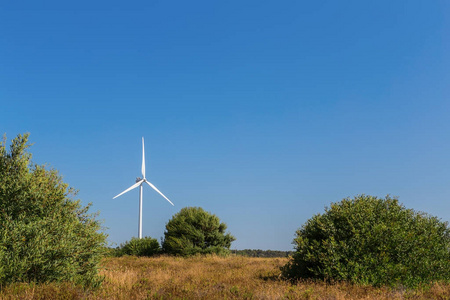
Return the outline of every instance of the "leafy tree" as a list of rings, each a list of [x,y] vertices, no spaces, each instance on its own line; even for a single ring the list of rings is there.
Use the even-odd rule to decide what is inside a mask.
[[[75,200],[76,191],[64,183],[56,170],[31,163],[31,154],[27,151],[30,146],[28,142],[28,134],[18,135],[11,143],[9,153],[6,148],[6,135],[0,145],[0,284],[15,282],[33,282],[70,281],[88,286],[95,286],[102,282],[97,273],[98,265],[105,248],[106,235],[100,232],[100,223],[95,219],[96,214],[88,214],[90,205],[82,207],[79,200]]]
[[[133,237],[130,241],[128,241],[123,244],[122,243],[116,253],[117,256],[129,255],[138,256],[152,256],[156,254],[160,253],[160,247],[159,243],[156,239],[149,237],[145,237],[141,239]]]
[[[324,214],[319,214],[308,220],[297,232],[294,241],[296,251],[292,259],[283,269],[283,275],[290,279],[311,278],[337,281],[346,280],[355,283],[377,285],[400,285],[412,287],[433,281],[450,279],[450,231],[447,223],[441,222],[438,218],[406,208],[395,199],[388,196],[384,199],[365,195],[361,195],[351,199],[347,198],[337,203],[332,203],[330,208],[326,209]]]
[[[163,242],[163,250],[165,253],[185,256],[197,254],[206,254],[210,253],[223,254],[229,254],[229,249],[232,242],[236,239],[229,233],[224,233],[227,227],[225,223],[221,223],[217,216],[205,211],[199,207],[186,207],[172,217],[172,218],[166,225],[165,238]]]

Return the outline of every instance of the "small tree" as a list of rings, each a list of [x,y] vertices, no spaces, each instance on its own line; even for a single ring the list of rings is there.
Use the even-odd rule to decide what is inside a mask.
[[[229,233],[224,233],[227,227],[225,223],[221,223],[217,216],[205,211],[199,207],[186,207],[172,217],[172,218],[166,225],[165,238],[163,242],[163,250],[165,253],[185,256],[189,255],[214,253],[219,254],[228,254],[231,243],[236,239]]]
[[[396,200],[388,196],[384,199],[362,195],[351,199],[345,199],[340,202],[331,204],[322,215],[318,214],[306,222],[297,232],[294,241],[296,251],[292,259],[283,269],[283,275],[290,279],[311,278],[337,281],[346,280],[355,283],[378,285],[402,285],[412,287],[432,281],[450,279],[450,231],[447,224],[432,216],[407,209]]]
[[[12,142],[8,153],[6,149],[6,135],[0,145],[0,284],[15,282],[30,282],[71,281],[82,285],[94,286],[100,283],[101,279],[97,274],[98,264],[105,250],[106,235],[100,232],[100,222],[94,219],[96,215],[88,214],[90,205],[82,207],[79,200],[73,199],[77,192],[64,183],[56,170],[48,170],[43,166],[31,164],[31,154],[26,151],[30,145],[28,141],[28,134],[18,135]]]
[[[159,243],[156,239],[149,237],[145,237],[141,239],[134,237],[129,241],[128,241],[123,244],[122,243],[116,253],[117,256],[129,255],[138,256],[152,256],[160,253],[160,247]]]

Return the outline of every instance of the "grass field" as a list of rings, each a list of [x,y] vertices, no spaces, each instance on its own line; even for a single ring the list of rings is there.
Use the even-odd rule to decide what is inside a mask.
[[[67,283],[56,283],[36,285],[32,284],[15,284],[4,287],[0,293],[0,299],[450,299],[450,285],[436,284],[422,289],[412,290],[381,288],[376,288],[365,286],[356,286],[344,283],[329,285],[323,283],[303,282],[292,284],[281,279],[279,267],[287,263],[287,258],[252,258],[239,256],[221,257],[214,256],[183,258],[161,256],[152,258],[125,257],[104,259],[101,272],[105,279],[101,287],[96,290],[87,291]]]

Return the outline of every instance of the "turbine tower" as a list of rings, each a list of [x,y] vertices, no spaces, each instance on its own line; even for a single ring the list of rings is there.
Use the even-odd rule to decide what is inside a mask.
[[[144,139],[142,136],[142,165],[141,170],[142,174],[142,178],[138,178],[136,179],[136,183],[130,187],[114,197],[112,198],[114,199],[131,190],[139,186],[140,187],[139,200],[139,213],[138,236],[140,240],[142,237],[142,213],[143,191],[143,184],[146,183],[163,197],[171,204],[174,206],[174,204],[161,192],[150,182],[146,179],[145,174],[145,158],[144,143]]]

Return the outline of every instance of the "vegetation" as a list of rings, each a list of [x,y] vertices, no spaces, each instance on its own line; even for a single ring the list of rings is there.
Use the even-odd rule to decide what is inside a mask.
[[[253,257],[268,257],[266,258],[275,257],[288,257],[288,256],[293,254],[293,251],[284,251],[270,250],[250,249],[246,249],[242,250],[232,250],[232,254],[240,255],[244,256]]]
[[[230,254],[229,248],[235,239],[230,233],[224,233],[227,227],[225,223],[221,223],[217,216],[205,211],[199,207],[186,207],[172,217],[166,225],[165,238],[163,242],[163,252],[169,254],[186,256],[198,254],[209,254],[213,253],[220,254]]]
[[[145,256],[149,257],[160,253],[161,251],[159,243],[157,240],[150,237],[145,237],[141,239],[133,237],[130,241],[128,241],[123,244],[121,244],[115,252],[115,256],[131,255],[136,256]]]
[[[305,223],[302,228],[297,231],[295,240],[296,250],[292,260],[284,267],[284,276],[293,279],[322,279],[336,281],[345,281],[361,284],[401,286],[414,287],[435,281],[450,281],[450,231],[447,224],[432,216],[407,209],[394,198],[387,197],[383,199],[375,197],[362,195],[333,204],[322,214],[316,215]]]
[[[43,166],[31,164],[31,154],[27,151],[30,146],[28,142],[28,134],[20,135],[12,140],[9,153],[6,149],[6,135],[0,145],[0,285],[15,282],[36,282],[67,281],[88,286],[96,286],[102,281],[98,274],[98,265],[103,255],[106,237],[103,233],[99,233],[100,225],[93,214],[88,214],[89,206],[82,207],[79,200],[74,200],[76,192],[65,183],[55,169],[48,170]]]
[[[9,151],[6,150],[6,136],[0,144],[0,299],[312,299],[402,299],[409,298],[432,299],[450,299],[450,230],[447,224],[432,216],[406,208],[395,199],[388,196],[383,199],[364,195],[334,203],[321,214],[314,216],[296,232],[294,253],[282,251],[245,250],[233,251],[237,255],[225,256],[235,238],[226,231],[226,224],[220,222],[218,217],[197,207],[185,207],[167,223],[162,250],[157,240],[150,237],[142,239],[133,238],[114,250],[107,247],[105,234],[100,232],[100,224],[95,214],[88,214],[90,205],[84,207],[75,198],[77,192],[64,183],[56,170],[32,164],[27,134],[13,138]],[[165,253],[176,256],[155,255]]]
[[[287,262],[288,258],[254,258],[239,256],[220,256],[208,255],[188,257],[158,256],[149,258],[128,256],[107,258],[103,260],[101,272],[105,279],[101,287],[95,290],[86,290],[75,285],[66,283],[26,284],[12,284],[5,287],[0,291],[0,299],[43,299],[47,300],[66,299],[201,299],[339,299],[345,300],[360,299],[450,299],[450,285],[441,283],[428,287],[411,290],[385,287],[376,288],[371,286],[355,285],[344,282],[332,285],[322,282],[301,281],[294,283],[280,279],[280,267]]]

